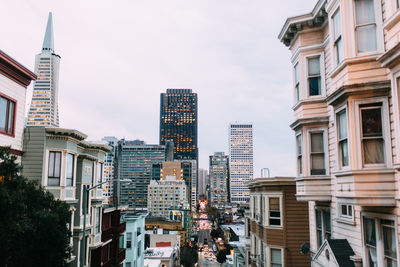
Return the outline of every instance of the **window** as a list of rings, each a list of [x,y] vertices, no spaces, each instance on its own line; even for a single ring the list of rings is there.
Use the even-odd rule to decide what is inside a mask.
[[[61,160],[61,152],[50,151],[49,153],[48,172],[48,185],[51,186],[59,186],[60,184],[60,180]]]
[[[280,249],[271,248],[270,251],[270,262],[271,262],[270,266],[273,267],[281,267],[283,266],[282,255],[282,250]]]
[[[126,236],[126,242],[127,242],[126,244],[126,248],[129,249],[132,247],[132,233],[127,233]]]
[[[356,27],[355,26],[357,41],[357,46],[358,52],[362,53],[363,52],[376,51],[377,49],[376,27],[377,27],[376,23],[374,7],[374,0],[355,0]]]
[[[102,165],[103,165],[102,163],[98,163],[97,166],[97,184],[100,184],[102,181],[102,169],[103,171]]]
[[[141,243],[141,242],[140,240],[137,244],[137,257],[141,257],[142,248]]]
[[[326,174],[325,163],[324,142],[324,133],[322,132],[313,132],[311,133],[310,134],[310,141],[311,147],[310,152],[311,174],[312,175],[324,175]]]
[[[339,161],[340,167],[345,167],[349,165],[348,141],[347,124],[347,113],[345,108],[344,110],[337,113],[337,125],[338,137],[339,157]]]
[[[335,13],[332,18],[333,23],[334,37],[334,45],[336,56],[336,60],[338,65],[343,59],[343,54],[342,39],[341,24],[340,9],[338,9]]]
[[[360,105],[361,118],[362,130],[362,142],[363,164],[380,164],[384,163],[384,143],[382,121],[382,104],[380,103],[370,105]]]
[[[320,60],[320,56],[316,56],[318,57],[313,57],[307,58],[308,68],[308,80],[309,96],[317,96],[321,95],[321,75]]]
[[[295,99],[297,103],[300,99],[300,89],[299,72],[299,64],[297,63],[294,68],[294,72],[295,88]]]
[[[299,175],[302,174],[302,135],[300,134],[296,136],[296,140],[297,156],[297,171]]]
[[[0,96],[0,133],[8,134],[9,135],[13,135],[14,133],[15,108],[16,106],[15,102],[9,99],[2,96]]]
[[[259,219],[259,223],[261,224],[263,223],[263,219],[264,213],[263,215],[264,203],[264,198],[265,197],[261,196],[259,198],[260,202],[259,200],[259,208],[260,212]]]
[[[131,263],[130,262],[126,262],[125,265],[125,267],[131,267]]]
[[[316,226],[317,242],[318,248],[321,246],[325,239],[330,239],[331,235],[331,220],[330,209],[317,209],[315,210],[316,220]]]
[[[96,219],[95,225],[96,233],[98,233],[102,230],[100,229],[101,215],[101,208],[96,208],[96,212],[95,221]]]
[[[340,204],[339,207],[339,211],[340,217],[343,217],[347,219],[353,219],[353,205],[345,204]]]
[[[268,205],[267,215],[268,217],[267,222],[269,226],[281,226],[281,198],[279,197],[267,197]]]
[[[68,153],[67,156],[66,177],[66,186],[73,186],[74,168],[74,155],[70,153]]]
[[[366,263],[368,267],[381,266],[397,266],[398,261],[397,256],[397,235],[394,221],[389,219],[376,218],[372,217],[364,217],[363,220],[364,239],[364,243],[366,258]]]

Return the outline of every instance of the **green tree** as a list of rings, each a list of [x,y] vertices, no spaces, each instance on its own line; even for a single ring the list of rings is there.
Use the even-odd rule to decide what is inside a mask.
[[[226,260],[227,259],[225,250],[221,250],[217,252],[216,258],[217,262],[221,264],[225,262]]]
[[[2,147],[0,151],[0,236],[1,243],[0,248],[0,267],[29,266],[57,267],[66,265],[65,260],[69,257],[70,253],[69,241],[70,235],[68,225],[71,217],[68,204],[59,200],[55,200],[53,195],[46,191],[35,182],[29,181],[20,175],[21,167],[16,161],[16,156],[10,155],[9,148]]]
[[[220,215],[218,209],[216,207],[212,206],[213,207],[208,207],[207,209],[207,213],[209,218],[214,220],[218,219]]]
[[[193,267],[198,260],[198,254],[197,247],[190,247],[189,245],[185,245],[187,246],[181,247],[180,263],[185,267]]]

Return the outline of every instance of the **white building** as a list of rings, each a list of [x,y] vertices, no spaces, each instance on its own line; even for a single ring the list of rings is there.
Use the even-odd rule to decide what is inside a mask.
[[[13,154],[18,155],[22,155],[24,119],[26,95],[26,89],[32,80],[36,79],[36,75],[2,51],[0,49],[0,146],[9,146]]]
[[[186,199],[186,191],[187,189],[184,180],[176,180],[176,176],[166,176],[166,180],[159,180],[161,181],[152,180],[148,186],[148,210],[152,216],[160,216],[168,218],[170,213],[169,208],[174,207],[181,206],[185,203]]]
[[[59,127],[58,101],[58,88],[59,70],[60,56],[54,53],[54,42],[52,18],[52,13],[50,12],[49,14],[46,31],[43,43],[42,52],[35,57],[35,72],[37,76],[36,82],[35,80],[31,104],[28,116],[27,126],[34,126]]]
[[[230,198],[232,203],[245,203],[249,198],[249,190],[245,184],[248,181],[253,180],[253,125],[248,123],[236,123],[230,124],[229,131],[229,158],[230,180]]]

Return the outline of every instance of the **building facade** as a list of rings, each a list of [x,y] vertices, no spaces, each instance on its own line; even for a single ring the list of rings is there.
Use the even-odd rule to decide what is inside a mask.
[[[5,53],[0,50],[0,146],[9,146],[12,154],[22,156],[23,139],[24,119],[27,87],[31,81],[36,79],[36,75]]]
[[[187,187],[184,180],[177,180],[175,176],[168,176],[163,180],[152,180],[148,186],[148,210],[152,216],[159,216],[169,218],[170,212],[170,208],[173,207],[183,206],[186,201],[187,203]]]
[[[400,157],[399,80],[400,75],[399,54],[400,13],[398,1],[390,0],[320,0],[310,13],[287,19],[278,37],[292,51],[294,106],[295,121],[290,126],[295,131],[297,170],[297,200],[308,202],[310,218],[310,238],[312,266],[342,266],[344,260],[351,266],[398,266],[400,262],[399,253],[399,176]],[[342,257],[336,257],[337,248],[340,244]]]
[[[206,187],[207,183],[208,171],[205,169],[199,168],[198,174],[197,185],[198,183],[197,194],[199,199],[201,196],[204,197],[206,196]]]
[[[126,224],[126,233],[124,237],[123,243],[123,247],[126,248],[126,259],[124,263],[123,262],[123,267],[137,267],[144,266],[145,232],[145,219],[148,214],[146,213],[128,213],[123,215],[122,219]]]
[[[229,125],[229,164],[230,180],[229,178],[230,186],[230,199],[232,203],[245,203],[249,198],[249,191],[245,183],[253,179],[253,125],[251,124],[234,123]]]
[[[122,180],[131,180],[130,184],[125,182],[124,183],[114,182],[114,193],[118,198],[119,203],[123,205],[128,205],[129,209],[140,210],[147,210],[147,188],[152,177],[152,170],[153,164],[160,163],[165,160],[165,147],[160,145],[149,145],[144,142],[139,140],[129,141],[123,139],[119,140],[115,151],[114,174],[114,178]]]
[[[296,197],[296,185],[295,178],[283,177],[274,177],[272,178],[261,178],[255,179],[248,183],[250,191],[250,218],[251,262],[258,266],[306,267],[310,265],[309,257],[300,253],[300,249],[304,243],[309,243],[309,233],[308,204],[305,202],[297,202]]]
[[[103,191],[101,187],[95,188],[87,193],[85,189],[94,187],[102,182],[102,172],[105,154],[111,150],[107,145],[86,142],[86,135],[76,130],[59,128],[27,127],[24,132],[24,142],[22,162],[23,169],[22,174],[28,179],[37,181],[57,199],[67,202],[70,206],[71,216],[71,221],[69,225],[71,232],[70,244],[72,248],[72,254],[68,262],[70,266],[81,266],[81,262],[88,266],[92,259],[91,254],[94,249],[102,245],[101,217],[103,210]]]
[[[105,136],[101,141],[105,143],[109,146],[111,147],[111,151],[107,153],[104,161],[103,172],[103,177],[104,181],[111,181],[109,183],[105,183],[103,186],[103,194],[105,198],[105,202],[110,204],[115,202],[113,198],[114,197],[113,190],[113,182],[111,182],[114,179],[114,163],[115,151],[118,140],[116,137],[110,136]]]
[[[210,192],[211,197],[210,202],[211,200],[211,205],[225,205],[228,203],[229,195],[229,157],[222,152],[216,152],[209,157],[209,172],[210,186],[212,189]]]
[[[36,55],[35,62],[35,72],[38,77],[34,84],[32,99],[28,116],[27,126],[54,127],[59,127],[58,98],[58,87],[59,73],[60,55],[55,54],[54,45],[53,25],[52,18],[52,14],[50,11],[49,15],[41,54]]]

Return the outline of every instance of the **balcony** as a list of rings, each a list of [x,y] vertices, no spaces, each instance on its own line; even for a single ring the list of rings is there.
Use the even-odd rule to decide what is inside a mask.
[[[309,176],[307,177],[302,177],[296,178],[296,195],[297,201],[331,201],[331,176]]]
[[[367,169],[363,170],[357,170],[334,173],[336,177],[335,193],[338,198],[353,198],[354,204],[362,206],[382,206],[391,207],[395,206],[396,198],[395,171],[392,169]]]
[[[114,232],[112,227],[111,227],[107,229],[102,231],[101,241],[104,242],[108,241],[108,240],[112,239],[113,235],[113,231]]]
[[[115,264],[118,265],[120,264],[125,260],[126,256],[126,249],[124,248],[125,249],[121,249],[119,250],[117,258],[115,260]]]

